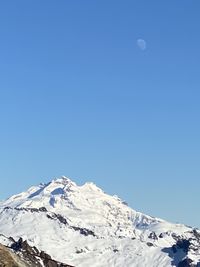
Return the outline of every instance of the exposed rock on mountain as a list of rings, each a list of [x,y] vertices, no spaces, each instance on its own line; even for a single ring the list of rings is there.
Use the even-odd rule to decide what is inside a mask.
[[[16,255],[10,250],[4,246],[0,244],[0,266],[3,267],[27,267],[29,266],[25,264],[27,263],[21,261],[20,257],[19,257]]]
[[[22,237],[17,241],[16,241],[12,238],[7,238],[3,235],[4,243],[7,243],[7,247],[0,244],[0,266],[3,267],[74,267],[70,265],[69,265],[53,260],[50,255],[49,255],[43,251],[39,251],[35,246],[33,247],[30,246],[27,241],[23,241]]]

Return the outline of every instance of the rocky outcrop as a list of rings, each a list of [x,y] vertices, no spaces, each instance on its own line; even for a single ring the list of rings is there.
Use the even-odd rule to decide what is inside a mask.
[[[167,252],[170,257],[172,258],[172,262],[173,266],[182,267],[200,267],[200,262],[196,263],[190,258],[190,255],[195,253],[199,255],[200,243],[200,235],[198,231],[194,230],[190,233],[192,234],[190,238],[188,239],[180,237],[182,236],[174,235],[173,233],[173,237],[176,242],[171,248],[167,248],[162,250],[163,252]]]
[[[73,266],[59,262],[51,258],[52,257],[43,251],[40,251],[35,247],[30,246],[26,240],[25,241],[21,238],[17,241],[11,238],[9,238],[9,240],[13,240],[13,243],[8,247],[6,247],[2,245],[0,245],[0,266],[3,267],[45,267],[75,267]]]
[[[4,246],[0,244],[0,266],[3,267],[27,267],[29,266],[24,263],[26,262],[22,262],[22,261],[19,256],[16,255],[10,250]]]
[[[151,232],[148,237],[149,239],[158,240],[158,238],[155,232]]]

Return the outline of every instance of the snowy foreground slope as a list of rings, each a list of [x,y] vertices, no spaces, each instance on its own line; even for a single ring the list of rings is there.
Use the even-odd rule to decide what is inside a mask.
[[[31,245],[46,252],[58,261],[79,267],[164,267],[175,266],[179,267],[196,266],[200,266],[200,231],[183,225],[173,224],[160,219],[151,217],[135,211],[129,207],[120,199],[116,196],[110,196],[105,193],[93,183],[89,183],[79,186],[66,177],[54,180],[47,184],[42,184],[32,187],[25,192],[14,196],[0,203],[0,234],[9,237],[13,237],[16,241],[21,237]]]

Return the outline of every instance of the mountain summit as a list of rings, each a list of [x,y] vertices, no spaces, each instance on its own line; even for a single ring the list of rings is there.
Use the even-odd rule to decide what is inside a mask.
[[[74,266],[87,267],[85,266],[108,267],[135,267],[139,266],[143,267],[194,266],[200,266],[200,231],[178,224],[173,224],[160,219],[149,216],[136,211],[128,207],[126,203],[116,196],[111,196],[105,193],[93,183],[89,183],[79,186],[68,178],[63,176],[46,184],[41,184],[30,188],[25,192],[15,195],[0,203],[0,233],[8,237],[12,236],[15,240],[22,238],[28,242],[31,246],[35,246],[40,250],[44,251],[60,262],[65,262]]]

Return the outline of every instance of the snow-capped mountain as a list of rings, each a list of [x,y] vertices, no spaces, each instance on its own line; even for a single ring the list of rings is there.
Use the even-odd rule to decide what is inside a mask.
[[[22,238],[28,242],[31,246],[36,246],[39,250],[44,251],[58,261],[67,263],[73,266],[80,267],[92,266],[95,267],[139,267],[200,266],[200,231],[183,225],[170,223],[163,220],[145,215],[132,209],[124,202],[116,196],[111,196],[105,193],[93,183],[87,183],[81,186],[77,185],[68,178],[63,177],[51,181],[50,183],[32,187],[25,192],[15,195],[0,203],[0,233],[8,237],[12,237],[16,240]]]

